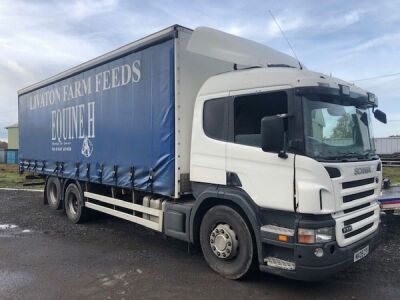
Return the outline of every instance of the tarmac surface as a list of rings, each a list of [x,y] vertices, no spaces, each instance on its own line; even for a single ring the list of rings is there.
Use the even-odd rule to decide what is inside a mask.
[[[106,216],[102,216],[82,225],[75,225],[69,222],[62,211],[53,211],[48,207],[43,205],[42,194],[35,192],[9,191],[0,191],[0,299],[180,299],[400,299],[400,216],[383,216],[383,240],[378,249],[361,261],[345,271],[323,282],[308,283],[295,281],[263,273],[256,273],[245,280],[233,281],[222,278],[208,267],[201,253],[189,253],[187,244],[164,236],[129,222]]]

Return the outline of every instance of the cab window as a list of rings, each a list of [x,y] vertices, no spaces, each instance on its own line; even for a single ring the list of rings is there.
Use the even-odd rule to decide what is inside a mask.
[[[279,114],[284,114],[288,113],[288,105],[287,94],[283,90],[278,92],[274,92],[259,94],[255,94],[236,97],[234,100],[234,143],[257,147],[261,147],[261,119],[266,116],[271,116]]]

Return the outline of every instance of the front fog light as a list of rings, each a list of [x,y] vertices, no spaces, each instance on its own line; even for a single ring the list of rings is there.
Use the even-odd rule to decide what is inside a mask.
[[[314,254],[316,257],[320,257],[319,258],[324,256],[324,250],[321,248],[317,248],[314,250]]]

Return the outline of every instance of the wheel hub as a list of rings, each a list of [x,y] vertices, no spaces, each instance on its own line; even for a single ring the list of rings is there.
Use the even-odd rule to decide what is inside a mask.
[[[50,192],[49,195],[50,193],[50,201],[54,203],[57,201],[57,187],[55,183],[51,183],[49,188]]]
[[[78,210],[78,201],[76,197],[74,196],[76,195],[70,195],[69,202],[70,211],[74,214],[76,214]]]
[[[225,259],[232,258],[236,256],[239,243],[237,239],[236,234],[232,228],[227,224],[218,224],[210,234],[210,244],[211,248],[214,253],[218,258]]]

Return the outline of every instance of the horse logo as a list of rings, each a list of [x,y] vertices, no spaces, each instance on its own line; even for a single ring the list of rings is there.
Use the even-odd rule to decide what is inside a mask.
[[[81,154],[87,158],[90,157],[93,151],[93,145],[92,143],[86,135],[83,140],[81,151]]]

